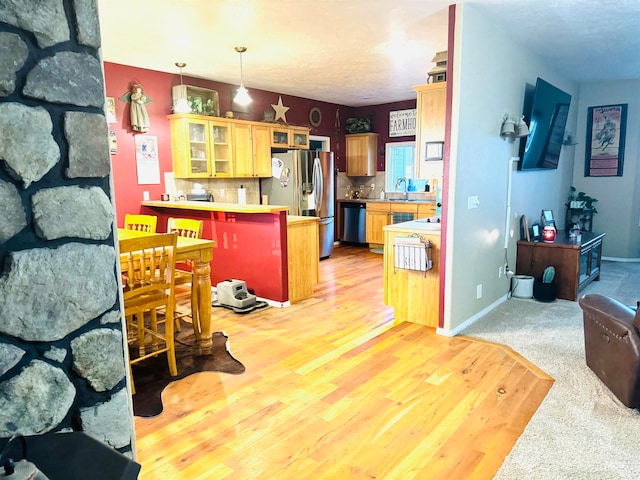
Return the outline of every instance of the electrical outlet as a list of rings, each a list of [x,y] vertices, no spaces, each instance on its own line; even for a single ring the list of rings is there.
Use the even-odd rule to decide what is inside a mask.
[[[498,278],[502,278],[502,277],[504,273],[503,268],[504,267],[500,266],[498,272]]]
[[[482,297],[482,284],[478,284],[476,290],[477,299],[483,298]]]
[[[371,189],[375,189],[375,185],[373,182],[371,185]]]
[[[224,189],[220,189],[220,196],[223,197],[224,197],[225,191]]]

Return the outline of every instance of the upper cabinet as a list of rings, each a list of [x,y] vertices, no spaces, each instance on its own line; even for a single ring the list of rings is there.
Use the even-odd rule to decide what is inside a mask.
[[[271,148],[283,148],[287,149],[291,148],[304,149],[309,149],[309,129],[305,127],[285,126],[272,126],[270,130],[271,134]]]
[[[413,87],[417,93],[416,158],[417,173],[419,178],[430,178],[434,176],[433,171],[437,167],[442,170],[441,161],[437,164],[431,160],[427,162],[426,157],[440,150],[434,143],[427,148],[429,142],[444,142],[446,105],[446,81]]]
[[[363,133],[361,134],[349,134],[345,136],[346,140],[346,172],[347,176],[375,176],[377,168],[377,150],[378,134],[374,133]]]
[[[192,115],[169,115],[170,122],[172,145],[173,169],[176,178],[189,178],[228,177],[232,176],[232,154],[230,125],[222,121],[212,120]]]
[[[263,125],[257,125],[252,122],[234,123],[233,130],[234,158],[234,177],[269,177],[271,173],[270,127]]]
[[[288,126],[280,128],[268,123],[229,119],[190,114],[173,114],[168,116],[171,127],[173,170],[176,178],[245,177],[271,177],[271,147],[304,149],[309,147],[309,128]],[[285,143],[273,144],[276,137]]]

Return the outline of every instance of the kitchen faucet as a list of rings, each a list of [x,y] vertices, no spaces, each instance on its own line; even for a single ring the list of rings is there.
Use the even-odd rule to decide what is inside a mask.
[[[396,180],[394,188],[399,189],[401,183],[404,183],[403,195],[403,199],[407,199],[408,195],[407,190],[407,179],[404,177],[400,177],[396,179]]]

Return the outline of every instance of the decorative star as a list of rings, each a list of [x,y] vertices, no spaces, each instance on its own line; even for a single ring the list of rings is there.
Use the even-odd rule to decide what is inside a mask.
[[[286,118],[286,112],[291,108],[289,107],[285,107],[282,103],[282,99],[280,95],[279,97],[278,104],[271,104],[271,105],[274,109],[276,113],[275,116],[275,121],[276,121],[281,118],[286,124]]]

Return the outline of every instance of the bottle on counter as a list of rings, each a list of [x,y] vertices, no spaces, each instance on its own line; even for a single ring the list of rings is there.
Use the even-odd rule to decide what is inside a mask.
[[[385,199],[385,194],[384,190],[381,190],[380,195],[380,199],[383,200]]]

